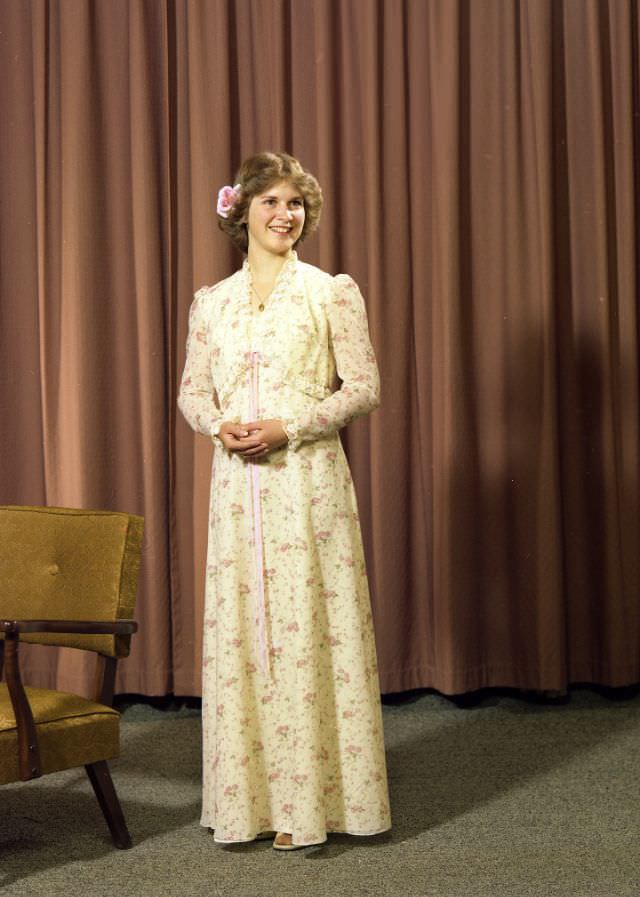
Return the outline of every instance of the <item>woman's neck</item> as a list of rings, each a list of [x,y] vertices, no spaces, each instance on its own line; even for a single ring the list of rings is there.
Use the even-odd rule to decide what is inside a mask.
[[[264,284],[273,284],[277,278],[284,265],[292,256],[292,252],[288,252],[283,255],[279,255],[262,250],[260,247],[256,248],[250,246],[248,253],[248,262],[254,282],[258,282]]]

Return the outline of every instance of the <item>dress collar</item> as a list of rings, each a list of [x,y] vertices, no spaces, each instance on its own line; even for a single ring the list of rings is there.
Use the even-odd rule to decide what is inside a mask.
[[[298,262],[298,257],[295,250],[291,250],[282,267],[276,279],[273,289],[269,295],[268,306],[271,306],[287,289],[291,285],[296,273]],[[252,275],[251,269],[247,258],[245,258],[242,269],[246,294],[249,304],[251,299]]]

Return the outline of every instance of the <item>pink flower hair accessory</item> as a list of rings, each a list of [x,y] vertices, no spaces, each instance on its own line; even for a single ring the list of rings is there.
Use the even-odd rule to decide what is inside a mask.
[[[241,190],[241,185],[237,184],[233,187],[228,185],[221,188],[218,193],[217,204],[217,213],[220,217],[227,218],[229,213],[240,196]]]

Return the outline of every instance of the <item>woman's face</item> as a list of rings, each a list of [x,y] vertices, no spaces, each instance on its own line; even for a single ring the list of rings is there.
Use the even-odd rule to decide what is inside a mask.
[[[264,193],[254,196],[249,206],[247,224],[249,250],[259,247],[268,252],[280,255],[288,253],[295,244],[301,235],[305,219],[304,201],[302,195],[293,185],[286,181],[280,181],[270,186]]]

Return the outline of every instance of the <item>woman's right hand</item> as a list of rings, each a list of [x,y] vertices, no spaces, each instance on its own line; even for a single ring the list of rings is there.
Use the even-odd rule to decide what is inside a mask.
[[[228,451],[242,455],[246,455],[250,457],[263,451],[267,448],[266,444],[254,435],[251,435],[247,429],[238,424],[225,422],[219,427],[218,437]]]

